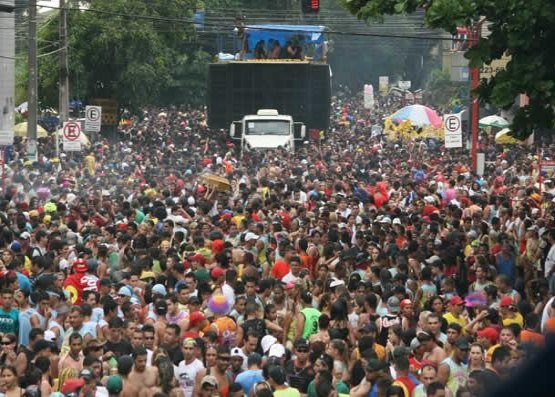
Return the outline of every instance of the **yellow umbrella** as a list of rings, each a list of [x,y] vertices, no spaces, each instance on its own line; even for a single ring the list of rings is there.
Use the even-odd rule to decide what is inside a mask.
[[[517,139],[509,135],[510,131],[510,129],[509,128],[505,128],[495,134],[495,143],[498,144],[502,145],[515,144],[523,144],[526,142]]]
[[[90,141],[83,131],[82,130],[79,136],[79,140],[83,146],[88,147],[90,147],[91,144]],[[60,136],[60,143],[63,138],[63,128],[59,128],[56,133]]]
[[[14,126],[14,135],[20,137],[27,137],[28,124],[27,122],[23,122]],[[39,125],[37,125],[37,138],[44,138],[48,137],[48,133],[44,128]]]

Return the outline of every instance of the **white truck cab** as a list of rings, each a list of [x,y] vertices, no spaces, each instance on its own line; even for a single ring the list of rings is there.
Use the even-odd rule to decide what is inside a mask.
[[[230,134],[233,139],[241,141],[241,157],[245,150],[263,150],[274,149],[282,147],[290,151],[294,151],[295,145],[295,141],[302,141],[306,135],[306,126],[302,123],[298,122],[294,122],[292,116],[286,115],[280,115],[277,110],[271,109],[262,109],[257,111],[257,115],[245,115],[242,120],[233,122],[230,127]]]

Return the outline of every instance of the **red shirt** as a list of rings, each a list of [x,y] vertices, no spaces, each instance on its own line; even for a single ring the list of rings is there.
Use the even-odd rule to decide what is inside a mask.
[[[273,278],[281,280],[282,278],[290,272],[290,267],[288,263],[283,260],[277,260],[271,270],[271,275]]]

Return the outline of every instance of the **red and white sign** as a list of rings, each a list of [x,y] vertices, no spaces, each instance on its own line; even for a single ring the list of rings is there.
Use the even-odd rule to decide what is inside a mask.
[[[81,127],[79,123],[74,121],[68,121],[63,124],[63,130],[62,128],[63,136],[63,151],[81,151],[81,138],[80,140],[81,132]]]

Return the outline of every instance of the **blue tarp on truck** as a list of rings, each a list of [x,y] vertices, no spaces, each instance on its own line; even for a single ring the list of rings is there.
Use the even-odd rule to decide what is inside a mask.
[[[267,42],[271,39],[279,41],[281,46],[285,46],[288,41],[295,39],[299,40],[303,44],[322,45],[324,41],[325,26],[303,25],[277,25],[269,24],[267,25],[247,25],[245,30],[248,38],[248,48],[253,49],[260,40]]]

